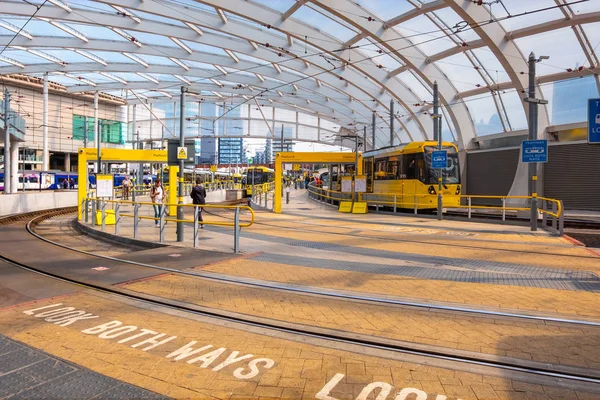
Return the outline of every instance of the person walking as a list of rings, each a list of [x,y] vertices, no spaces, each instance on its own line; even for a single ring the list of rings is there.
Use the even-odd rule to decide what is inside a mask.
[[[163,202],[164,200],[164,190],[161,184],[160,179],[157,179],[154,186],[151,187],[150,194],[151,200],[153,204],[155,221],[155,226],[160,227],[159,225]]]
[[[206,204],[206,191],[202,183],[200,178],[196,178],[196,185],[192,189],[190,195],[193,201],[193,204],[198,205],[202,205]],[[202,229],[204,228],[202,215],[203,207],[198,207],[198,220]]]

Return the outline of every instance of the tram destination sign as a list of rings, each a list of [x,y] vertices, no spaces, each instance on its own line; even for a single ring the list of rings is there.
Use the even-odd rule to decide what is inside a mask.
[[[595,99],[588,99],[588,144],[600,144],[600,97]]]
[[[521,153],[521,159],[523,163],[544,163],[548,161],[548,144],[547,140],[525,140],[522,142]]]
[[[447,151],[443,150],[438,150],[440,151],[433,151],[432,154],[432,167],[433,169],[446,168],[447,166]]]

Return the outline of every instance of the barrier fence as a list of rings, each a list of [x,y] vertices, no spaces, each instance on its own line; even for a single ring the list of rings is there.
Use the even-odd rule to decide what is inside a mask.
[[[82,202],[82,213],[81,218],[86,224],[99,225],[102,231],[106,230],[106,225],[114,225],[114,235],[120,235],[122,218],[133,218],[133,239],[139,239],[140,229],[139,223],[143,220],[151,220],[158,223],[159,230],[158,237],[160,243],[165,243],[165,227],[168,222],[180,222],[193,224],[193,247],[198,248],[199,225],[208,225],[230,227],[234,228],[234,253],[239,253],[239,240],[241,229],[252,225],[255,220],[254,211],[248,206],[208,204],[203,205],[160,203],[94,198],[96,197],[86,197]],[[234,210],[234,221],[199,221],[198,211],[202,209]],[[184,210],[193,210],[193,219],[179,219],[167,215],[167,210],[170,206],[183,207]],[[249,211],[250,219],[246,221],[240,221],[242,211]],[[143,207],[152,207],[152,213],[156,216],[144,215]],[[133,206],[133,212],[121,212],[124,205]],[[90,221],[90,217],[90,211],[92,216]]]
[[[446,211],[453,211],[466,210],[467,219],[472,219],[474,211],[487,210],[487,215],[500,217],[502,221],[506,221],[508,212],[530,211],[530,207],[519,205],[521,203],[529,203],[533,196],[494,196],[472,195],[459,195],[462,204],[450,207]],[[418,215],[419,211],[433,204],[428,210],[437,209],[437,195],[424,194],[420,195],[402,195],[390,193],[361,193],[357,195],[356,201],[366,201],[368,205],[378,211],[385,209],[396,213],[398,209],[407,210],[412,210],[414,215]],[[562,237],[564,231],[564,211],[562,201],[543,197],[536,197],[538,206],[537,213],[541,216],[543,228]],[[352,201],[352,193],[346,193],[330,190],[309,185],[309,198],[333,205],[339,205],[339,201]],[[473,205],[473,199],[485,199],[500,200],[501,206],[489,205]]]

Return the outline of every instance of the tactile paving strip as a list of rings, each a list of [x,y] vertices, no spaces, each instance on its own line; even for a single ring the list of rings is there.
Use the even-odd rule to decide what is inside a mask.
[[[561,290],[600,292],[600,278],[595,274],[590,272],[515,265],[509,264],[501,266],[497,265],[488,265],[484,262],[470,260],[462,266],[458,259],[446,259],[451,262],[441,262],[438,257],[430,257],[414,255],[410,257],[397,256],[396,259],[421,262],[419,266],[410,266],[399,264],[375,264],[329,259],[263,253],[250,258],[250,260],[319,268],[376,274],[385,274],[424,279],[440,280],[471,283],[479,283],[556,289]],[[355,254],[371,255],[368,251]],[[378,251],[373,250],[373,256],[377,257]],[[432,263],[431,258],[436,259]]]
[[[117,380],[72,364],[8,338],[0,333],[0,398],[7,399],[101,399],[167,399],[165,397],[138,387]]]

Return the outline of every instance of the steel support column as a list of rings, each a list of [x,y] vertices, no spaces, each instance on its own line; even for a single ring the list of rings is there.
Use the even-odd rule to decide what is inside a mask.
[[[49,156],[48,133],[48,76],[48,72],[44,73],[43,86],[43,131],[42,154],[42,171],[49,171]]]
[[[4,186],[4,194],[12,193],[10,191],[11,181],[10,176],[11,168],[10,150],[11,144],[9,128],[10,124],[10,93],[6,87],[4,94],[4,123],[5,127],[4,150],[4,169],[5,173]]]

